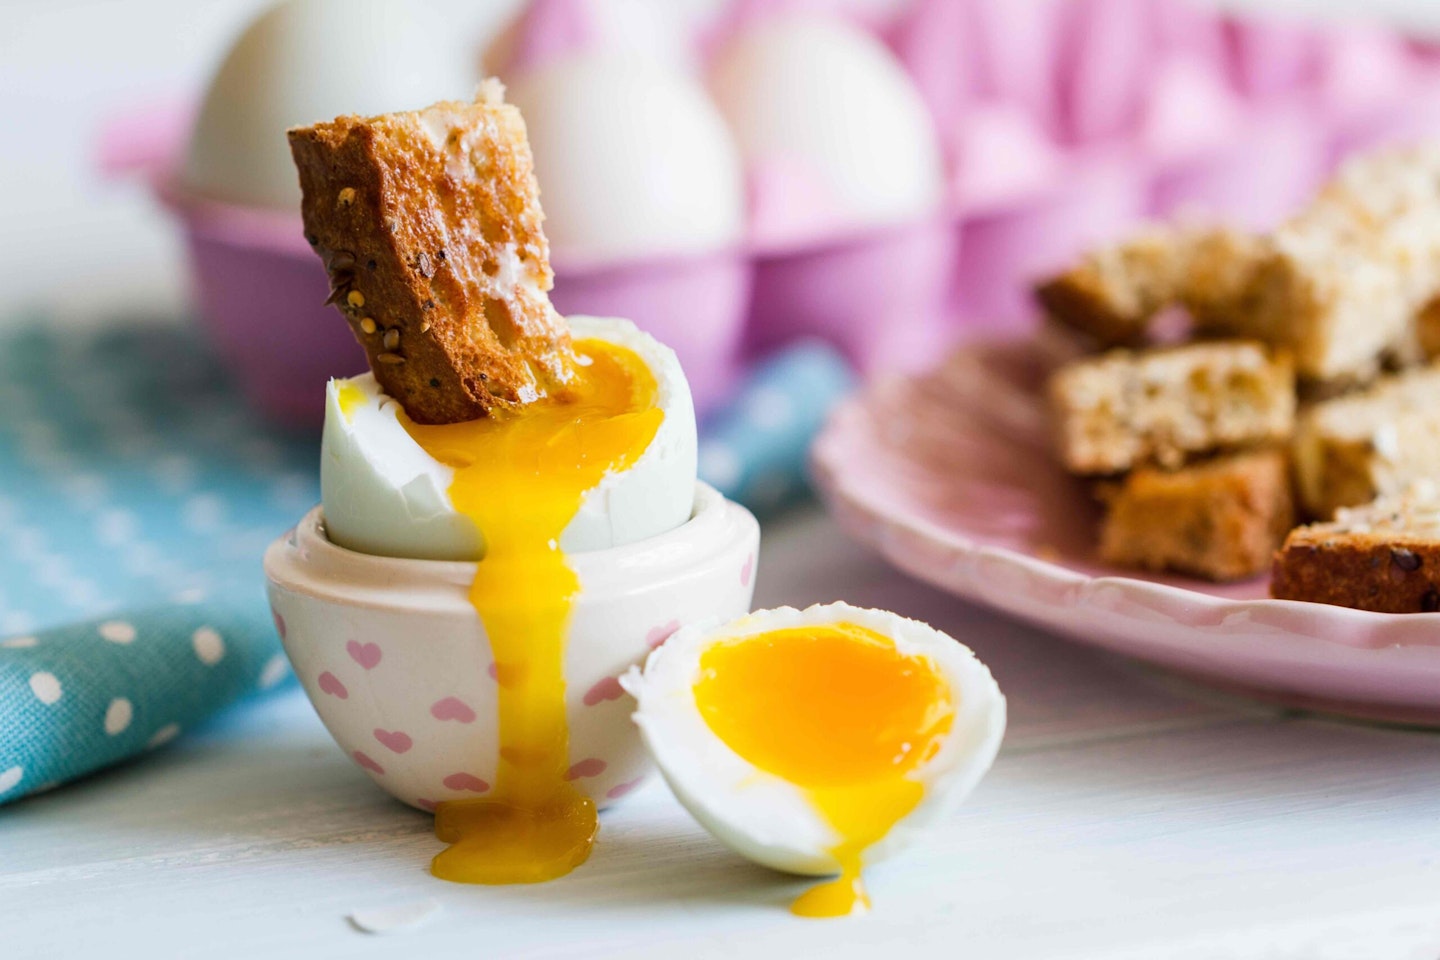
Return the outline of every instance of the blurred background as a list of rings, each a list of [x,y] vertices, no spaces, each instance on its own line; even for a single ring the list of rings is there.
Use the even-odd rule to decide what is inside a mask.
[[[96,322],[129,310],[180,312],[185,301],[182,253],[178,235],[139,183],[103,183],[95,176],[97,132],[116,112],[154,103],[183,101],[197,96],[231,41],[267,0],[5,0],[0,5],[0,127],[7,143],[0,151],[0,181],[10,186],[0,194],[0,277],[10,309],[0,312],[0,324],[17,322],[28,306],[42,305],[49,314],[66,321]],[[1279,10],[1295,17],[1379,17],[1418,32],[1440,31],[1440,4],[1417,0],[1231,0],[1232,8]],[[517,8],[519,0],[434,0],[432,5],[459,34],[480,42]],[[697,16],[717,5],[717,0],[667,0]],[[855,0],[863,8],[882,10],[898,6],[897,0]]]

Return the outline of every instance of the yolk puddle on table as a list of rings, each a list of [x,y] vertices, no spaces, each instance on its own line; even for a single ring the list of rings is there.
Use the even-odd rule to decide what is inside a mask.
[[[928,657],[902,654],[888,637],[855,624],[839,623],[778,630],[719,642],[703,652],[694,693],[702,717],[717,736],[747,762],[804,790],[810,802],[840,837],[831,851],[842,871],[839,878],[811,889],[792,905],[793,913],[814,917],[843,916],[870,905],[861,880],[864,853],[920,802],[925,788],[907,774],[934,756],[951,727],[955,710],[949,685]]]
[[[442,802],[436,812],[436,835],[451,845],[433,859],[432,873],[450,881],[492,884],[539,882],[565,875],[587,859],[597,830],[596,805],[567,782],[569,737],[565,701],[564,654],[570,609],[580,584],[559,546],[559,538],[581,506],[583,497],[609,473],[631,467],[650,445],[665,414],[656,406],[657,384],[645,362],[632,351],[603,341],[587,340],[575,343],[575,375],[562,393],[475,421],[446,425],[420,425],[401,417],[408,432],[432,457],[456,470],[449,491],[454,509],[474,521],[486,544],[469,595],[489,639],[498,687],[499,762],[493,787],[486,797]]]

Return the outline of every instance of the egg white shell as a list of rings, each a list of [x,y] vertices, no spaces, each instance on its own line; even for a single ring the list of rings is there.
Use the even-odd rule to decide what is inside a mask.
[[[737,853],[771,868],[809,876],[837,873],[839,866],[830,852],[840,838],[797,787],[750,764],[723,743],[709,727],[695,703],[693,688],[700,675],[700,655],[716,641],[794,627],[846,622],[866,627],[893,639],[901,653],[927,655],[950,683],[958,705],[952,728],[935,757],[913,773],[925,786],[925,795],[917,807],[863,855],[866,865],[886,858],[920,836],[930,826],[948,817],[988,770],[996,755],[1005,729],[1007,704],[989,671],[967,647],[926,625],[891,613],[837,603],[800,610],[781,608],[758,611],[722,626],[686,626],[649,656],[643,670],[633,668],[621,682],[639,703],[634,717],[650,754],[678,799],[709,832]]]
[[[367,115],[419,108],[439,99],[468,98],[478,79],[463,44],[420,4],[393,0],[287,0],[272,6],[250,23],[229,50],[210,83],[193,130],[183,172],[185,185],[199,194],[224,202],[297,210],[302,196],[285,133],[288,127],[329,120],[343,114]]]
[[[744,174],[739,154],[722,117],[697,79],[648,59],[610,54],[592,54],[545,65],[510,82],[506,95],[525,117],[546,215],[546,232],[558,262],[568,257],[589,261],[716,250],[740,241],[745,225]]]
[[[351,379],[365,395],[347,417],[339,408],[340,381],[332,380],[328,386],[322,447],[321,488],[327,532],[332,541],[348,549],[379,556],[442,560],[474,560],[484,555],[483,536],[472,521],[454,510],[448,492],[454,470],[431,457],[410,436],[396,416],[402,407],[381,391],[372,374]],[[676,528],[689,518],[697,474],[697,437],[693,404],[687,380],[674,353],[627,320],[576,316],[568,319],[575,337],[601,339],[630,348],[644,360],[658,381],[657,404],[665,416],[649,447],[630,469],[612,473],[585,495],[580,510],[559,539],[562,550],[575,553],[626,545]]]
[[[934,212],[944,199],[944,172],[941,147],[932,117],[911,78],[891,52],[872,35],[839,19],[797,14],[768,18],[740,31],[721,48],[710,65],[707,82],[740,147],[745,162],[753,168],[798,166],[819,180],[840,212],[854,224],[893,222]]]

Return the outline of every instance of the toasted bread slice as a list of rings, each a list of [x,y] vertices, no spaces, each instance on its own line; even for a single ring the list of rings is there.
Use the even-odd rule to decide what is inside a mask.
[[[1300,376],[1309,381],[1363,383],[1377,376],[1386,358],[1405,353],[1415,338],[1416,317],[1440,290],[1440,148],[1427,147],[1385,151],[1350,161],[1312,203],[1268,238],[1269,250],[1257,272],[1247,309],[1227,331],[1234,335],[1255,337],[1292,351]]]
[[[476,419],[498,405],[526,403],[569,379],[569,331],[547,298],[553,281],[532,159],[520,111],[504,103],[500,83],[487,80],[472,103],[441,102],[423,110],[364,118],[349,116],[288,132],[303,191],[302,211],[307,238],[326,263],[334,301],[364,347],[377,380],[417,423],[447,423]]]
[[[1245,579],[1264,572],[1295,519],[1285,454],[1274,448],[1212,459],[1173,471],[1146,468],[1133,472],[1105,495],[1109,507],[1101,530],[1100,553],[1105,562],[1155,571],[1174,571],[1217,581]]]
[[[1317,602],[1387,613],[1440,612],[1440,488],[1431,480],[1417,482],[1401,493],[1379,499],[1362,507],[1340,510],[1334,522],[1311,525],[1293,530],[1275,557],[1271,591],[1275,598]]]
[[[1179,304],[1188,310],[1198,332],[1224,335],[1233,324],[1232,316],[1248,294],[1265,245],[1261,238],[1222,227],[1193,228],[1150,226],[1124,241],[1090,251],[1072,268],[1041,283],[1035,290],[1036,298],[1049,315],[1066,326],[1084,333],[1101,346],[1137,346],[1145,343],[1154,319],[1164,308]]]
[[[1440,363],[1379,380],[1365,391],[1315,404],[1301,415],[1293,444],[1299,490],[1307,516],[1328,521],[1338,508],[1359,506],[1383,495],[1397,494],[1419,478],[1440,477]]]
[[[1037,285],[1034,296],[1050,317],[1088,336],[1102,346],[1134,346],[1142,344],[1153,316],[1174,300],[1182,264],[1182,246],[1178,232],[1158,225],[1120,242],[1089,251],[1071,268]]]
[[[1293,370],[1285,356],[1272,356],[1262,345],[1247,341],[1212,341],[1138,352],[1119,350],[1064,366],[1051,379],[1049,389],[1060,458],[1067,470],[1080,475],[1110,475],[1148,464],[1174,469],[1194,456],[1288,440],[1293,428],[1295,403]]]

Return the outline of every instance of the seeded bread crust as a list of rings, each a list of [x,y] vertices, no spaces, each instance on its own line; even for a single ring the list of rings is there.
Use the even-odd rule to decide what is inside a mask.
[[[1414,485],[1405,494],[1384,498],[1362,508],[1342,510],[1335,522],[1302,527],[1293,530],[1274,559],[1271,593],[1278,599],[1311,601],[1386,613],[1440,612],[1440,502],[1433,482]]]
[[[446,423],[477,419],[496,407],[524,403],[562,383],[569,377],[569,331],[546,296],[553,282],[532,160],[520,111],[504,103],[501,85],[487,80],[473,103],[442,102],[420,111],[365,118],[349,116],[288,132],[303,192],[302,213],[308,240],[325,262],[332,286],[331,298],[350,325],[383,389],[418,423]]]
[[[1266,572],[1276,549],[1295,522],[1286,458],[1282,452],[1273,449],[1217,458],[1174,471],[1147,468],[1135,471],[1104,494],[1109,506],[1101,529],[1100,554],[1104,562],[1154,571],[1172,571],[1220,582],[1251,578]]]
[[[1051,379],[1049,391],[1060,459],[1069,471],[1082,475],[1108,475],[1148,465],[1176,468],[1193,456],[1287,441],[1293,431],[1295,403],[1293,371],[1286,357],[1272,357],[1262,345],[1244,341],[1216,341],[1138,352],[1119,350],[1064,366]]]

